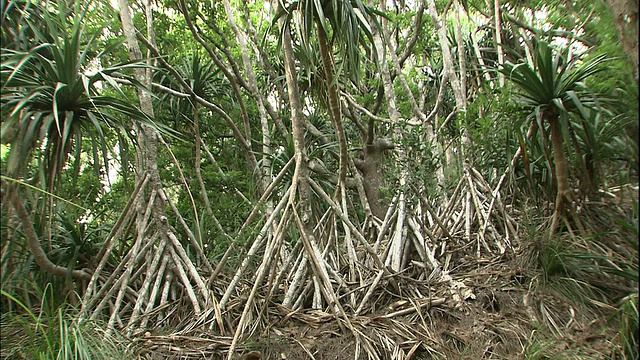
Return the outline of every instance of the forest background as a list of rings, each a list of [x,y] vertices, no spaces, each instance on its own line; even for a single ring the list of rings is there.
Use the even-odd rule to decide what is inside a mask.
[[[1,83],[2,141],[1,293],[2,359],[224,358],[231,359],[447,359],[451,358],[526,359],[636,359],[638,355],[638,8],[637,0],[469,1],[379,1],[369,0],[223,1],[155,0],[127,1],[1,0],[2,24]]]

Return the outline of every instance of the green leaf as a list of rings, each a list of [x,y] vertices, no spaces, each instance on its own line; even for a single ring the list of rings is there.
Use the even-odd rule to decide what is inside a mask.
[[[571,90],[570,91],[566,91],[566,94],[575,106],[578,109],[579,113],[583,119],[588,119],[589,115],[581,100],[579,98],[575,91]]]
[[[60,123],[59,114],[58,103],[58,99],[57,95],[60,90],[66,87],[66,84],[63,84],[59,82],[57,82],[56,86],[54,91],[52,104],[53,108],[53,114],[58,132],[60,134],[62,134]]]
[[[103,79],[108,82],[110,86],[124,96],[124,94],[113,77],[110,76],[103,72],[100,73],[100,74],[102,78]]]
[[[566,113],[568,112],[561,98],[555,97],[551,99],[551,103],[559,110],[559,113]]]

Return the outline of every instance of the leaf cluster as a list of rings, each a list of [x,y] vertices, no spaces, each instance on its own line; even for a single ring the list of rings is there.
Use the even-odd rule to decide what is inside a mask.
[[[79,159],[84,137],[88,137],[93,145],[94,153],[101,152],[106,163],[108,145],[106,138],[110,130],[127,134],[132,125],[130,119],[152,124],[152,120],[136,107],[125,96],[120,84],[122,80],[139,85],[127,72],[145,65],[137,62],[127,62],[103,68],[100,61],[101,57],[120,46],[121,42],[114,42],[96,53],[95,46],[102,33],[102,27],[91,33],[86,33],[84,23],[90,5],[77,2],[69,4],[61,0],[53,4],[53,10],[37,5],[25,8],[21,14],[24,25],[31,29],[24,34],[34,37],[24,40],[32,46],[28,49],[3,49],[1,69],[2,143],[11,143],[11,154],[8,160],[8,172],[12,177],[23,176],[24,165],[30,163],[34,150],[41,149],[44,161],[41,165],[48,187],[52,187],[56,177],[65,166],[70,153],[75,147],[75,158]],[[101,95],[101,88],[108,86],[117,91],[118,96]],[[34,22],[34,17],[42,22]]]

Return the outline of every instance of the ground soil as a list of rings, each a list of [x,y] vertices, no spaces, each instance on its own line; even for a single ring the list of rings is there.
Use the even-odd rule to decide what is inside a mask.
[[[568,358],[585,359],[615,359],[615,324],[611,324],[612,307],[604,304],[600,306],[575,303],[552,287],[541,286],[537,272],[521,270],[517,256],[509,258],[477,261],[455,271],[464,278],[453,279],[466,285],[468,298],[461,300],[452,295],[446,284],[431,285],[432,297],[441,301],[404,315],[389,319],[381,316],[400,309],[408,309],[412,306],[406,303],[394,309],[393,304],[377,309],[377,313],[349,319],[356,333],[345,328],[345,320],[337,321],[332,314],[314,309],[284,316],[280,313],[270,315],[270,326],[259,334],[255,334],[239,345],[235,358],[246,360],[253,359],[296,360],[300,359],[333,360],[348,359],[365,360],[369,358],[368,348],[379,359],[514,359],[532,358],[545,359],[556,353],[558,359]],[[187,359],[198,358],[165,346],[157,348],[157,359]],[[204,358],[223,358],[229,339],[219,339],[219,350]],[[152,334],[147,340],[149,344],[158,343]],[[184,349],[190,346],[186,340],[182,346],[173,346]]]

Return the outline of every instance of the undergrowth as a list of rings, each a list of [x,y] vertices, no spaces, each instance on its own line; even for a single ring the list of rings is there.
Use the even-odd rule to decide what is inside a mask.
[[[634,199],[632,214],[622,221],[618,215],[612,214],[609,224],[617,224],[609,229],[589,236],[581,236],[566,234],[543,240],[544,245],[536,248],[538,280],[531,292],[538,300],[534,309],[541,320],[531,333],[523,352],[524,359],[638,359],[639,319],[638,308],[638,205]],[[573,317],[582,317],[582,323],[576,327]],[[593,344],[593,339],[600,339],[598,344]]]
[[[4,290],[0,291],[2,297],[16,305],[14,309],[3,313],[1,319],[2,327],[2,359],[64,360],[115,359],[125,359],[132,356],[131,350],[127,348],[117,334],[108,333],[97,323],[87,321],[79,322],[78,317],[78,309],[66,302],[61,305],[55,305],[53,300],[54,296],[51,286],[47,286],[42,293],[41,303],[34,309],[28,307],[19,299]]]

